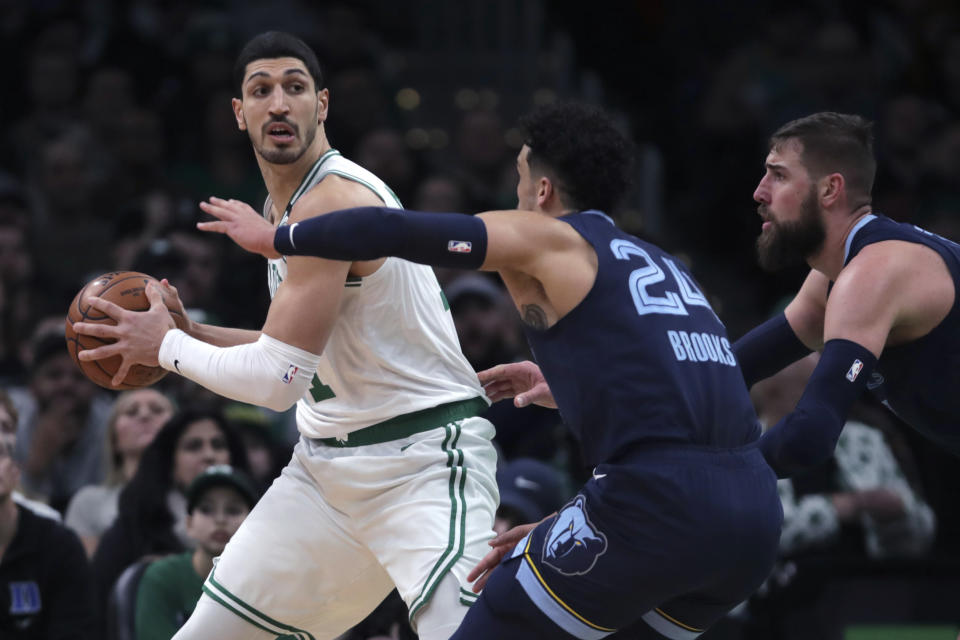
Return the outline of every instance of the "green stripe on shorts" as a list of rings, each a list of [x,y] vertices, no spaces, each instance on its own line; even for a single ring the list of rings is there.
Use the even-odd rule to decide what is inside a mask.
[[[475,603],[480,594],[478,594],[460,587],[459,591],[460,591],[459,599],[460,603],[468,607]]]
[[[453,423],[443,426],[447,434],[441,446],[447,457],[447,465],[451,470],[448,485],[451,509],[448,545],[429,574],[420,593],[410,606],[409,617],[411,623],[418,612],[429,600],[440,581],[450,569],[463,555],[465,544],[465,523],[466,515],[465,490],[466,469],[464,465],[464,453],[456,447],[462,431],[460,423]]]
[[[253,625],[270,633],[280,636],[287,636],[291,635],[298,640],[315,640],[314,636],[308,632],[289,625],[284,624],[271,618],[245,602],[218,583],[214,577],[215,569],[209,576],[202,590],[210,597],[240,617]]]

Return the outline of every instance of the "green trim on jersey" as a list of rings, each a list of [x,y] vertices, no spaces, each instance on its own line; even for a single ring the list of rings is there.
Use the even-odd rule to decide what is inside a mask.
[[[409,619],[412,623],[417,613],[429,600],[442,579],[463,555],[465,545],[466,513],[465,486],[467,470],[464,464],[464,453],[456,446],[463,429],[459,423],[455,422],[444,426],[447,434],[441,448],[446,452],[448,460],[447,465],[450,469],[449,494],[451,504],[450,527],[447,547],[429,574],[419,595],[414,599],[409,608]]]
[[[249,623],[269,633],[284,637],[291,636],[297,640],[316,640],[315,636],[304,630],[278,622],[243,601],[221,585],[214,578],[215,568],[209,576],[203,587],[203,591],[214,600]]]
[[[311,168],[304,176],[291,198],[284,211],[281,221],[287,217],[298,199],[308,190],[312,187],[311,183],[323,164],[332,156],[341,155],[339,151],[331,148],[320,157],[318,159]]]
[[[314,439],[317,443],[333,447],[353,447],[384,443],[405,438],[411,435],[432,429],[470,417],[476,416],[487,409],[487,401],[480,397],[452,402],[395,417],[390,419],[349,433],[345,439],[330,438]]]
[[[351,180],[365,186],[369,189],[382,200],[381,195],[374,185],[357,176],[339,170],[333,169],[327,172],[327,175],[337,175],[345,179]],[[397,207],[402,208],[402,205],[397,197],[389,187],[383,182],[384,187],[394,200]],[[387,204],[384,200],[384,204]]]

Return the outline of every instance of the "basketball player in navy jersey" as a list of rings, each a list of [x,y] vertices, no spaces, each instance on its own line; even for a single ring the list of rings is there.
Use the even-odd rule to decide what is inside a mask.
[[[850,407],[866,387],[908,424],[949,451],[960,456],[960,260],[960,245],[909,224],[898,223],[872,211],[871,194],[875,171],[871,124],[860,116],[823,112],[789,122],[772,135],[764,174],[754,194],[763,223],[757,246],[761,266],[772,270],[804,259],[812,270],[785,312],[752,330],[733,345],[748,387],[817,349],[823,354],[795,410],[767,431],[760,440],[766,458],[780,476],[789,476],[816,465],[831,456]],[[519,405],[532,402],[549,405],[550,393],[534,364],[500,366],[479,375],[493,400],[515,394]],[[490,394],[491,380],[502,395]]]
[[[477,215],[431,214],[366,207],[323,216],[274,230],[243,203],[214,201],[202,208],[220,220],[200,224],[200,228],[226,233],[243,247],[267,256],[305,254],[346,261],[391,254],[432,265],[499,271],[523,319],[527,336],[566,423],[580,440],[584,459],[595,468],[593,476],[566,506],[540,523],[509,531],[472,574],[484,588],[454,639],[604,638],[620,631],[629,638],[694,638],[749,594],[768,576],[776,553],[782,517],[773,474],[756,445],[760,429],[724,328],[684,264],[655,246],[622,232],[604,212],[612,210],[627,185],[629,146],[604,115],[572,104],[542,107],[520,123],[528,136],[517,160],[519,211],[488,212]]]
[[[832,454],[850,406],[865,388],[871,390],[888,408],[931,440],[960,456],[960,245],[914,226],[893,221],[872,211],[871,196],[875,167],[871,124],[860,116],[821,112],[788,123],[772,134],[765,173],[754,194],[763,223],[757,246],[761,265],[770,270],[804,259],[812,270],[785,312],[748,333],[734,347],[749,386],[814,350],[823,352],[796,410],[764,434],[760,446],[779,475],[790,475],[821,462]]]

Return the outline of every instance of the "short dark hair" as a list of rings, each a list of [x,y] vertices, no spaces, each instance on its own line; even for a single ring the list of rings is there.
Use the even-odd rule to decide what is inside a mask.
[[[565,204],[579,210],[597,209],[610,214],[629,189],[632,159],[631,145],[609,117],[596,108],[581,104],[580,103],[551,103],[540,107],[520,119],[519,125],[523,132],[525,144],[529,147],[528,162],[532,171],[535,167],[550,174],[557,182]]]
[[[317,57],[312,48],[299,38],[287,32],[275,31],[267,31],[256,36],[244,45],[235,62],[233,71],[234,77],[234,83],[241,95],[247,65],[255,60],[289,57],[296,58],[303,62],[307,70],[312,77],[317,91],[324,87],[323,74]]]
[[[865,204],[869,203],[875,177],[876,165],[873,148],[873,124],[862,116],[832,112],[820,112],[786,123],[770,137],[770,149],[779,149],[787,140],[794,139],[801,144],[801,162],[814,179],[834,172],[843,174],[848,192],[867,198]]]

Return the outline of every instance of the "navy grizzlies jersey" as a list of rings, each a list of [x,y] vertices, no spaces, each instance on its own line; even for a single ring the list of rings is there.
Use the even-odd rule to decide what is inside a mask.
[[[724,327],[682,262],[655,246],[619,230],[608,216],[594,210],[559,217],[579,232],[593,246],[598,257],[598,271],[594,285],[583,301],[555,325],[544,331],[525,327],[534,356],[551,388],[564,421],[580,441],[586,464],[593,465],[615,459],[625,452],[648,443],[692,444],[720,448],[738,447],[759,438],[759,425]]]
[[[928,334],[917,340],[900,345],[885,347],[868,385],[871,391],[903,420],[932,440],[948,448],[952,453],[960,455],[960,245],[912,225],[897,222],[882,216],[867,215],[850,233],[844,265],[869,244],[890,240],[896,240],[922,244],[937,252],[944,261],[954,281],[955,298],[953,306],[944,320]]]

